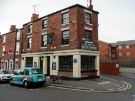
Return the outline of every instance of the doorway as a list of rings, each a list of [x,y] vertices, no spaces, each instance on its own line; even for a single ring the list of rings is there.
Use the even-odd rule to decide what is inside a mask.
[[[47,56],[47,76],[50,76],[50,56]]]

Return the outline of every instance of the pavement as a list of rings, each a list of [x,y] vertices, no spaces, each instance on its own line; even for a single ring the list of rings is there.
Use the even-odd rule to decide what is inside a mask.
[[[88,92],[107,92],[105,93],[112,92],[118,92],[127,90],[131,88],[131,85],[127,82],[126,81],[122,81],[116,80],[106,76],[102,76],[99,78],[97,78],[85,80],[80,80],[76,81],[70,80],[71,81],[67,80],[64,80],[62,84],[48,83],[48,87],[63,89],[76,90]]]

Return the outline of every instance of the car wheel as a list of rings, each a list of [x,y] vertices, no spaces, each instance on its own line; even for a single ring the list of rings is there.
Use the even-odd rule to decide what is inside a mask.
[[[28,89],[29,86],[27,81],[26,80],[23,84],[23,87],[27,89]]]

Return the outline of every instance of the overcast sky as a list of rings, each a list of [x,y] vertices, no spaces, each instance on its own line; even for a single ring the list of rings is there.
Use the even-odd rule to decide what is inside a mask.
[[[128,40],[135,40],[135,0],[93,0],[94,11],[95,10],[100,12],[99,17],[99,39],[108,42],[112,42]],[[76,4],[80,4],[84,6],[87,6],[87,0],[0,0],[0,32],[3,34],[7,33],[9,31],[10,25],[15,25],[18,27],[16,28],[21,28],[23,24],[29,22],[31,18],[32,13],[34,12],[33,5],[35,4],[37,5],[36,10],[39,13],[40,17],[47,15],[51,13],[59,10],[72,5]]]

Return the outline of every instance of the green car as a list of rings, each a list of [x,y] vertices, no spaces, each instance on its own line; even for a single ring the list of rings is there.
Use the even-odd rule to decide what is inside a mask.
[[[18,70],[12,78],[11,82],[10,80],[10,85],[16,85],[14,84],[19,85],[21,85],[26,88],[28,88],[33,85],[39,85],[43,86],[46,81],[46,78],[44,74],[43,74],[41,69],[40,68],[26,67],[24,68],[22,68]]]

